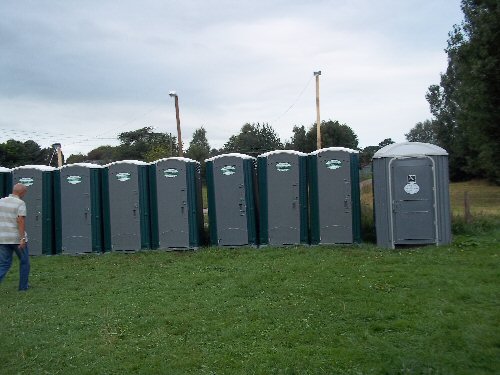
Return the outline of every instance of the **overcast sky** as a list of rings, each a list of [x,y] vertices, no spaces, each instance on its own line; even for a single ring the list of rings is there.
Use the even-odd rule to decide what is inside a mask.
[[[178,93],[184,142],[186,148],[195,128],[205,126],[211,146],[219,148],[246,123],[266,122],[273,126],[284,141],[290,139],[294,125],[309,126],[316,121],[314,71],[321,70],[320,84],[321,120],[333,119],[349,125],[359,137],[360,147],[377,144],[385,138],[404,142],[404,136],[416,123],[431,117],[425,97],[428,86],[439,82],[439,76],[446,68],[446,41],[452,26],[462,21],[459,0],[254,0],[250,1],[208,0],[75,1],[69,0],[1,0],[0,5],[0,143],[12,138],[22,140],[33,139],[44,147],[59,141],[66,156],[79,152],[86,153],[99,145],[116,144],[117,133],[152,125],[159,132],[176,132],[174,101],[168,94],[172,89]]]

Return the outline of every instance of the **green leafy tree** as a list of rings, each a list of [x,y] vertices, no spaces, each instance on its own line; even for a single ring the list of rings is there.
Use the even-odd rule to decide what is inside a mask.
[[[306,134],[306,128],[302,125],[300,126],[294,126],[292,131],[293,135],[289,142],[286,142],[285,149],[288,149],[303,152],[309,152],[308,140]]]
[[[149,162],[153,162],[157,160],[172,156],[174,156],[172,153],[172,148],[165,145],[154,145],[148,149],[142,156],[144,161]]]
[[[423,122],[418,122],[409,132],[405,134],[406,139],[411,142],[421,142],[425,143],[438,144],[437,133],[437,129],[436,122],[432,120],[426,120]]]
[[[345,124],[341,124],[337,121],[330,120],[321,122],[321,128],[322,148],[331,147],[344,147],[353,149],[357,149],[358,145],[358,137],[350,127]],[[293,131],[293,135],[289,142],[286,143],[285,148],[308,153],[317,149],[317,137],[316,124],[314,124],[306,131],[305,126],[294,126]]]
[[[357,149],[358,145],[358,137],[350,127],[345,124],[341,124],[337,121],[330,120],[321,122],[321,132],[322,148],[333,147],[344,147],[353,149]],[[306,152],[310,152],[316,150],[317,127],[314,123],[306,134],[307,143]]]
[[[102,164],[106,164],[114,161],[121,160],[118,157],[117,147],[112,146],[108,145],[103,145],[105,146],[100,146],[90,151],[87,156],[87,160],[97,162]]]
[[[186,156],[194,160],[200,162],[201,169],[201,173],[203,180],[205,177],[205,159],[209,158],[211,153],[211,149],[207,137],[207,133],[203,126],[202,127],[194,131],[192,139],[186,152]]]
[[[87,160],[105,164],[111,162],[122,160],[139,160],[151,162],[163,158],[177,155],[178,151],[177,142],[175,137],[168,133],[162,133],[154,132],[152,127],[145,127],[134,131],[124,132],[119,134],[118,139],[120,142],[120,146],[112,146],[108,145],[100,146],[90,151],[86,156],[81,154],[77,155],[72,155],[67,160]]]
[[[145,127],[140,129],[119,134],[118,138],[121,144],[118,148],[118,155],[121,160],[128,159],[145,160],[154,156],[160,158],[171,156],[178,153],[176,142],[175,143],[176,138],[167,133],[161,133],[153,132],[153,127]]]
[[[77,153],[79,154],[72,154],[68,157],[67,162],[68,164],[81,163],[86,161],[87,160],[87,156],[81,153]]]
[[[378,144],[378,147],[381,148],[395,143],[391,138],[387,138],[385,139]]]
[[[42,149],[35,141],[30,140],[23,142],[11,139],[0,145],[0,165],[10,168],[13,168],[18,166],[35,164],[48,165],[51,156],[53,152],[51,148],[46,148]],[[57,166],[57,159],[55,159],[55,163],[52,163],[53,166]]]
[[[3,167],[11,168],[25,164],[23,143],[12,139],[11,139],[0,145],[0,162]]]
[[[464,22],[459,26],[455,26],[449,35],[448,44],[446,51],[448,55],[448,66],[446,72],[442,74],[440,84],[430,86],[426,97],[435,120],[437,143],[450,153],[450,174],[453,179],[460,179],[476,177],[486,177],[500,185],[500,167],[495,157],[500,147],[500,70],[500,47],[500,6],[497,0],[462,0],[461,7],[464,14]]]
[[[370,164],[375,153],[382,148],[388,145],[395,143],[391,138],[387,138],[382,141],[376,146],[368,146],[364,148],[363,149],[360,154],[360,166],[362,167],[366,166]]]
[[[283,145],[281,142],[279,137],[273,128],[267,124],[248,124],[243,125],[239,134],[231,136],[224,146],[221,151],[228,153],[231,152],[237,152],[247,154],[253,156],[257,156],[263,153],[274,150],[283,149]]]
[[[209,157],[211,148],[207,139],[207,133],[204,127],[199,128],[194,131],[192,139],[186,152],[186,156],[190,158],[198,161],[202,163]]]
[[[359,155],[360,159],[360,167],[364,167],[368,165],[372,162],[373,155],[382,147],[376,146],[368,146],[364,148],[363,148]]]

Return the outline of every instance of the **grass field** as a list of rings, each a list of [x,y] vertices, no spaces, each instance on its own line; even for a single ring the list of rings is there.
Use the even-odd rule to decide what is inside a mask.
[[[452,245],[444,247],[426,247],[400,251],[381,250],[370,244],[355,246],[243,249],[206,249],[195,252],[146,251],[130,254],[32,257],[31,289],[23,294],[17,291],[18,265],[16,261],[0,288],[0,374],[352,374],[499,374],[500,368],[500,226],[496,208],[489,217],[489,229],[455,237]],[[467,185],[452,186],[452,202],[460,200],[460,190]],[[369,190],[363,194],[363,209],[370,209],[370,196]],[[499,191],[494,188],[489,197]]]
[[[0,288],[0,374],[134,374],[139,373],[262,374],[271,373],[294,374],[320,373],[335,374],[492,374],[500,373],[500,291],[499,244],[500,230],[488,234],[456,238],[453,246],[438,248],[430,247],[398,252],[381,250],[369,245],[354,247],[317,247],[222,250],[212,249],[186,253],[153,251],[124,255],[36,257],[32,259],[32,289],[25,293],[17,292],[17,268],[10,272]]]

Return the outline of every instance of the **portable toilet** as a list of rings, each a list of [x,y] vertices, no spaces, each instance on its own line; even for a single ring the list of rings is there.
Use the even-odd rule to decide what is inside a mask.
[[[24,185],[29,189],[23,199],[27,207],[26,228],[30,255],[47,255],[54,254],[56,249],[55,238],[54,199],[54,195],[53,184],[58,172],[55,168],[43,165],[26,165],[12,169],[12,184],[20,183]]]
[[[451,243],[451,217],[449,191],[448,155],[445,150],[432,144],[415,142],[408,142],[388,145],[377,151],[373,157],[373,182],[375,221],[378,246],[392,248],[399,245],[447,244]]]
[[[309,244],[308,227],[308,201],[307,178],[307,154],[301,152],[286,150],[278,150],[262,154],[257,158],[258,162],[259,210],[259,245],[271,245],[275,246],[305,244]]]
[[[206,166],[210,241],[213,246],[234,246],[257,245],[256,221],[255,178],[256,167],[254,158],[246,155],[235,153],[229,153],[206,159]]]
[[[203,214],[202,195],[200,163],[191,159],[179,157],[172,157],[161,159],[150,165],[150,188],[151,192],[152,236],[153,247],[163,249],[195,249],[202,245],[203,233]]]
[[[105,168],[97,164],[83,163],[67,164],[59,169],[59,178],[55,180],[54,185],[56,208],[56,246],[65,254],[73,254],[95,252],[102,252],[104,248],[104,229],[102,201],[102,175]]]
[[[8,196],[11,192],[12,188],[12,174],[10,169],[2,167],[0,167],[0,198]]]
[[[361,241],[361,225],[358,151],[341,147],[330,147],[315,151],[309,154],[310,216],[311,244],[349,244]]]
[[[109,212],[111,251],[132,251],[151,248],[150,200],[149,195],[149,180],[148,163],[132,160],[125,160],[107,164],[108,173],[104,175],[104,190],[103,194],[105,211]]]

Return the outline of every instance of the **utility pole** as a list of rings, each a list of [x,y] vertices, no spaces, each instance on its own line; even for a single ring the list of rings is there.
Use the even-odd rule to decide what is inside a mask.
[[[60,143],[56,143],[51,146],[55,149],[55,150],[57,153],[58,166],[59,168],[62,167],[63,163],[62,161],[62,157],[61,144]]]
[[[317,118],[316,122],[317,126],[317,150],[321,149],[321,139],[320,118],[320,109],[319,88],[319,76],[321,75],[321,71],[314,72],[314,74],[316,78],[316,106]]]
[[[176,118],[177,126],[178,146],[179,152],[179,156],[182,157],[183,155],[182,144],[181,131],[180,122],[179,111],[178,96],[175,91],[171,91],[168,96],[174,97],[175,101]]]

